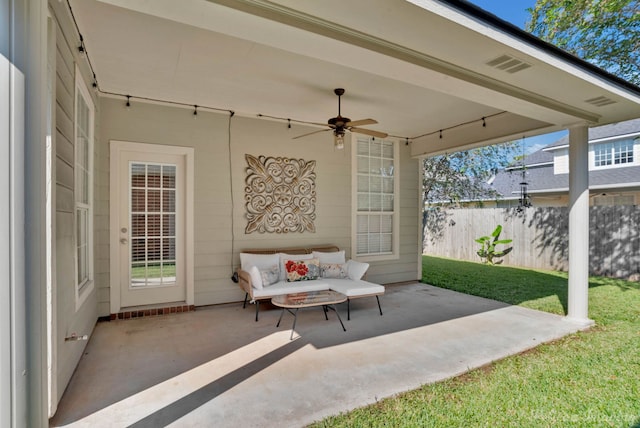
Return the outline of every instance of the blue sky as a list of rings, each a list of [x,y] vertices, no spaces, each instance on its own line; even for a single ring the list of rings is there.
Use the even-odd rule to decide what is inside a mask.
[[[529,17],[529,13],[525,9],[531,8],[536,4],[535,0],[470,0],[470,2],[523,29]]]
[[[528,8],[533,8],[536,2],[535,0],[470,0],[470,2],[503,19],[523,29],[529,17]],[[566,131],[561,131],[548,134],[526,139],[527,153],[531,153],[561,138],[568,133]]]

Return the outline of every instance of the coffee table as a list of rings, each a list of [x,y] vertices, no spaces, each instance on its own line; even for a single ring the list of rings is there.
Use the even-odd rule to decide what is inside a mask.
[[[327,310],[333,310],[336,314],[344,331],[346,330],[338,312],[333,305],[347,301],[347,296],[338,292],[331,290],[323,290],[289,294],[276,296],[271,299],[273,305],[283,308],[276,327],[279,327],[281,321],[285,310],[292,314],[294,317],[290,340],[292,340],[297,318],[297,313],[299,309],[303,308],[323,306],[323,308],[326,320],[328,320]]]

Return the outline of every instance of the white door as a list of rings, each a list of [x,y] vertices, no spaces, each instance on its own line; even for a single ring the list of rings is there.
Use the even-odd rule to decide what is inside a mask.
[[[130,150],[118,150],[117,164],[118,200],[111,202],[117,204],[117,222],[117,231],[112,231],[112,237],[117,236],[117,247],[120,308],[176,302],[187,302],[185,254],[186,159],[186,155]]]

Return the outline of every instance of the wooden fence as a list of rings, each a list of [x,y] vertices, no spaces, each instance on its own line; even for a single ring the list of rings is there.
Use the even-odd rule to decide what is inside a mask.
[[[475,239],[484,235],[490,235],[497,225],[503,225],[502,239],[513,239],[513,251],[503,258],[505,265],[543,269],[568,270],[568,209],[564,207],[533,207],[519,213],[513,208],[429,209],[424,214],[424,254],[476,261],[482,260],[476,253],[479,247]],[[590,208],[590,274],[624,278],[640,273],[640,206],[595,206]]]

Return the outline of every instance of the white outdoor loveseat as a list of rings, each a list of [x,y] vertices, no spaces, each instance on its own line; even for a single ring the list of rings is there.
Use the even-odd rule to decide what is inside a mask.
[[[240,254],[241,260],[241,267],[237,270],[239,287],[245,291],[244,309],[248,300],[256,305],[255,320],[258,321],[260,301],[270,299],[275,296],[280,295],[312,291],[333,290],[343,294],[347,297],[348,320],[350,320],[350,299],[375,296],[381,317],[382,313],[379,297],[386,291],[384,286],[363,280],[368,264],[345,259],[344,251],[333,245],[322,245],[306,248],[297,247],[293,248],[255,249],[245,250]],[[312,261],[317,259],[326,276],[320,276],[316,279],[308,280],[287,281],[287,274],[285,266],[285,261]],[[264,285],[264,280],[269,278],[274,279],[277,273],[277,280],[269,285]]]

